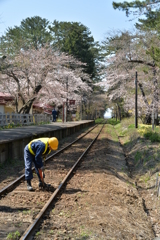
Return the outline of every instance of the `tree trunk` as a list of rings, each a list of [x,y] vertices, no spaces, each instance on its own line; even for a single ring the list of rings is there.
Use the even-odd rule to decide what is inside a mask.
[[[151,124],[152,118],[151,114],[147,114],[145,117],[144,122],[144,124]]]
[[[31,99],[24,105],[23,106],[19,111],[19,113],[28,114],[29,114],[31,108],[33,103],[36,98],[37,97],[35,97]]]

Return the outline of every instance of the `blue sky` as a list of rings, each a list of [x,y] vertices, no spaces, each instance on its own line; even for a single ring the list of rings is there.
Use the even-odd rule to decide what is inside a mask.
[[[107,32],[113,30],[129,30],[133,28],[135,22],[131,21],[125,16],[125,12],[113,9],[112,4],[113,0],[0,0],[0,36],[4,34],[5,30],[9,27],[19,26],[22,20],[26,19],[28,17],[40,16],[41,18],[45,18],[51,22],[55,20],[60,21],[76,22],[80,22],[84,25],[90,29],[92,35],[96,41],[100,41],[104,40],[104,37]],[[114,0],[117,2],[124,2],[120,1]],[[129,3],[132,0],[128,0]]]
[[[112,114],[112,110],[111,109],[107,109],[105,113],[104,112],[104,117],[105,119],[110,118],[111,118]]]

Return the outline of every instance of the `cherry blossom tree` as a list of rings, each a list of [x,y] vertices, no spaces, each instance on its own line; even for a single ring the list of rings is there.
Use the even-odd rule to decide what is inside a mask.
[[[160,48],[160,42],[154,33],[137,33],[122,32],[121,34],[117,34],[109,37],[104,41],[103,45],[106,50],[107,54],[106,61],[106,82],[100,83],[108,87],[108,94],[111,101],[117,101],[122,98],[124,102],[124,107],[126,111],[134,109],[135,85],[135,73],[138,72],[138,84],[139,88],[138,95],[138,104],[139,116],[144,117],[144,122],[149,123],[151,122],[151,117],[153,108],[158,115],[158,105],[159,101],[158,96],[159,88],[158,90],[159,64],[158,53],[154,51],[156,45],[156,49]]]
[[[29,113],[32,106],[33,102],[38,101],[44,104],[52,103],[61,104],[66,97],[77,99],[84,92],[91,92],[92,88],[87,84],[92,82],[88,74],[84,74],[82,70],[82,63],[78,61],[73,57],[63,53],[56,52],[48,46],[36,50],[34,49],[22,50],[15,56],[7,56],[1,63],[1,70],[0,87],[3,92],[8,92],[15,97],[16,111],[19,113]],[[22,103],[22,107],[18,110],[18,99],[20,99]],[[68,83],[68,88],[66,87]]]

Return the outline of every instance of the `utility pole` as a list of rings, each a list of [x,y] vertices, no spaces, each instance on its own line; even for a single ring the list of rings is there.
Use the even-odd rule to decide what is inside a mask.
[[[68,119],[68,77],[67,75],[66,84],[66,89],[67,93],[66,106],[66,123]]]
[[[152,130],[154,130],[154,126],[155,128],[158,123],[158,116],[157,103],[158,97],[156,88],[157,86],[156,71],[155,67],[155,63],[153,62],[154,67],[153,68],[154,85],[154,93],[153,102],[152,117]]]
[[[153,103],[152,116],[152,130],[154,130],[154,124],[155,124],[154,120],[155,116],[154,109],[154,103]]]
[[[135,128],[138,128],[138,117],[137,104],[137,73],[136,71],[135,82]]]

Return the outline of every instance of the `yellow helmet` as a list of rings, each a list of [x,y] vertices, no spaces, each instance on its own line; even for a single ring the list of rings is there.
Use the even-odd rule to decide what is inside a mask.
[[[57,138],[53,137],[51,138],[49,138],[48,142],[50,147],[51,147],[52,150],[57,150],[58,146],[59,143]]]

